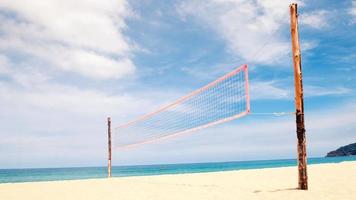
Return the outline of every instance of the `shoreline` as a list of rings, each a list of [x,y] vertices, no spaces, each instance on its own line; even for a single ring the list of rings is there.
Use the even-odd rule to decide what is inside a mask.
[[[18,200],[23,199],[34,199],[38,200],[45,199],[61,200],[70,199],[86,199],[90,200],[103,199],[155,199],[159,200],[168,199],[234,199],[238,198],[247,199],[319,199],[341,199],[350,200],[356,196],[356,161],[350,161],[346,162],[312,165],[308,167],[310,187],[308,191],[301,191],[296,189],[297,185],[297,167],[287,167],[260,169],[238,170],[231,171],[209,172],[182,174],[171,174],[147,176],[123,177],[114,177],[109,179],[105,178],[97,179],[51,181],[36,182],[10,183],[0,184],[0,199]]]
[[[297,159],[295,158],[282,158],[278,159],[268,159],[246,160],[224,161],[199,162],[195,162],[167,163],[145,164],[138,164],[116,165],[112,165],[112,167],[128,167],[155,166],[168,165],[166,166],[173,165],[202,164],[206,164],[227,163],[235,163],[254,162],[275,161],[297,161]],[[106,167],[104,168],[108,167],[106,165],[104,166],[73,166],[51,167],[31,167],[9,168],[0,168],[0,170],[17,170],[36,169],[61,169],[82,168],[99,168]],[[327,159],[344,158],[344,160],[340,161],[335,161],[335,163],[337,163],[347,161],[356,161],[356,155],[352,155],[348,156],[343,156],[329,157],[325,156],[321,157],[307,157],[308,161],[316,159]],[[322,163],[312,163],[315,164],[324,164]]]
[[[197,172],[191,172],[171,174],[165,174],[145,175],[125,176],[114,176],[110,178],[105,177],[95,178],[72,179],[62,180],[39,181],[18,182],[14,182],[0,183],[0,187],[1,185],[10,184],[17,184],[36,183],[42,183],[61,182],[82,181],[86,181],[86,180],[90,181],[95,180],[102,180],[119,179],[134,178],[138,178],[142,177],[145,178],[165,176],[172,176],[189,175],[202,174],[200,175],[209,174],[216,174],[228,172],[249,171],[269,170],[270,169],[292,169],[290,168],[297,170],[297,166],[283,166],[279,167],[268,167],[264,168],[248,169],[237,169],[227,170],[217,171]],[[356,165],[356,161],[340,161],[342,162],[332,163],[321,163],[309,164],[308,167],[310,166],[319,165],[327,165],[340,164],[352,162]]]
[[[113,178],[136,177],[156,176],[167,175],[178,175],[202,173],[235,171],[259,169],[269,169],[289,167],[297,167],[296,159],[279,159],[277,160],[262,160],[221,162],[199,163],[189,163],[169,164],[122,166],[114,166]],[[26,183],[41,182],[64,181],[81,180],[106,179],[106,167],[71,167],[61,168],[35,168],[13,169],[0,169],[0,185],[10,183]],[[308,164],[310,166],[322,164],[331,164],[347,162],[356,162],[356,156],[347,157],[329,158],[327,161],[324,157],[319,158],[310,158]],[[6,175],[7,171],[12,173],[10,175]],[[251,165],[250,163],[259,163],[256,165]],[[31,174],[31,171],[35,171],[34,175]],[[84,172],[89,169],[93,171]],[[131,173],[127,173],[128,170]],[[279,163],[280,161],[284,164]],[[20,175],[22,172],[23,176]]]
[[[124,178],[149,177],[169,176],[173,175],[174,176],[184,175],[195,174],[209,174],[229,172],[257,170],[256,171],[260,170],[271,169],[272,169],[295,168],[297,171],[297,165],[292,165],[294,166],[288,166],[268,167],[262,168],[242,169],[236,169],[226,170],[216,171],[196,172],[191,172],[173,173],[161,174],[147,175],[143,175],[123,176],[113,176],[110,178],[105,177],[93,178],[73,179],[56,180],[42,181],[37,181],[17,182],[10,182],[0,183],[0,186],[4,184],[11,184],[32,183],[38,183],[63,182],[74,181],[99,180]],[[308,164],[308,168],[309,166],[320,165],[326,165],[339,164],[351,162],[355,162],[356,165],[356,161],[340,161],[342,162],[328,163],[318,163]],[[35,169],[66,169],[64,168],[32,168]],[[79,167],[77,168],[81,168],[83,167]]]

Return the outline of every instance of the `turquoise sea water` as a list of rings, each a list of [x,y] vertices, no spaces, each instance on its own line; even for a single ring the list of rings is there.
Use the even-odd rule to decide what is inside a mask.
[[[113,176],[119,177],[130,176],[157,175],[166,174],[196,173],[201,172],[210,172],[234,170],[250,169],[271,168],[279,167],[296,166],[296,159],[284,159],[282,160],[271,160],[249,161],[224,162],[208,163],[175,164],[150,165],[128,166],[114,166],[112,170]],[[106,178],[107,174],[106,167],[78,167],[74,168],[47,168],[25,169],[0,169],[0,183],[27,182],[42,181],[66,180],[100,178]],[[308,164],[335,163],[346,161],[356,161],[356,156],[350,156],[348,157],[318,158],[312,158],[308,159]]]

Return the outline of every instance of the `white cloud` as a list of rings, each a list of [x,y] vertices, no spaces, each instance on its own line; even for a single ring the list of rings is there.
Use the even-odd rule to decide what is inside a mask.
[[[87,0],[72,1],[68,0],[53,0],[25,1],[3,0],[0,5],[0,9],[11,14],[8,15],[0,15],[0,32],[2,33],[0,37],[0,50],[4,52],[8,52],[24,53],[28,55],[50,64],[50,66],[63,70],[73,72],[92,78],[102,79],[119,78],[134,73],[135,67],[130,57],[130,52],[134,49],[134,45],[124,36],[123,32],[126,27],[125,18],[133,14],[125,0],[111,0],[98,2]]]
[[[63,51],[61,57],[55,58],[56,61],[63,70],[76,72],[89,77],[101,79],[112,78],[121,78],[127,75],[131,74],[135,71],[135,67],[132,61],[128,58],[119,59],[119,60],[104,56],[96,53],[92,51],[74,50],[68,51]]]
[[[354,0],[352,2],[351,8],[348,10],[349,16],[350,14],[352,18],[351,19],[351,23],[353,23],[351,24],[356,23],[356,1]]]
[[[10,72],[10,68],[9,65],[10,65],[9,61],[6,56],[4,56],[0,54],[0,74],[8,74]]]
[[[0,117],[1,121],[0,136],[4,140],[0,140],[0,162],[2,168],[11,167],[32,167],[97,165],[104,164],[105,160],[106,138],[106,117],[111,116],[114,127],[155,109],[163,103],[168,102],[180,95],[165,91],[153,90],[141,90],[136,93],[132,91],[128,93],[124,91],[109,92],[96,89],[88,89],[54,83],[48,80],[43,80],[30,74],[25,75],[15,71],[11,71],[17,84],[5,81],[0,81]],[[48,164],[47,160],[53,156],[57,157],[55,161]],[[79,153],[76,155],[68,155],[74,151]]]
[[[276,86],[276,83],[273,81],[252,81],[250,85],[250,90],[251,96],[250,94],[251,100],[268,99],[287,99],[291,98],[291,91],[287,89]]]
[[[98,50],[102,50],[106,52],[122,52],[129,49],[128,45],[120,31],[125,27],[124,17],[128,16],[130,12],[126,1],[120,0],[110,0],[103,2],[99,2],[87,0],[71,1],[47,0],[31,1],[27,0],[23,1],[3,0],[0,6],[4,9],[15,12],[15,13],[21,21],[20,25],[27,26],[47,39],[56,40],[71,45],[85,47]],[[13,27],[15,29],[22,27]]]
[[[301,15],[300,15],[299,19],[300,24],[307,25],[313,28],[318,29],[322,29],[328,27],[328,17],[327,17],[329,13],[325,10],[319,10],[317,11],[316,11],[308,13],[304,13]]]
[[[177,10],[183,20],[194,19],[199,23],[210,28],[218,34],[222,39],[226,41],[226,45],[230,51],[239,57],[242,61],[247,63],[271,65],[276,66],[276,64],[286,63],[290,61],[289,55],[291,50],[290,44],[289,11],[289,4],[296,1],[282,0],[269,1],[267,0],[247,1],[235,0],[216,0],[200,1],[195,0],[191,1],[185,1],[177,5]],[[306,24],[314,28],[324,28],[328,26],[326,18],[328,12],[324,10],[315,12],[306,12],[301,15],[301,23]],[[317,42],[313,41],[305,41],[301,44],[304,45],[303,51],[309,50],[317,46]],[[303,1],[297,1],[300,7],[304,6]]]
[[[20,88],[14,85],[6,83],[0,83],[0,99],[1,105],[6,106],[2,110],[3,113],[11,113],[11,107],[21,108],[17,114],[21,116],[21,110],[24,112],[29,111],[34,115],[36,115],[36,109],[40,112],[46,112],[57,113],[60,115],[69,115],[71,114],[81,116],[85,115],[92,116],[98,115],[103,116],[113,113],[113,114],[120,113],[119,120],[127,120],[129,116],[140,114],[142,113],[141,108],[144,107],[148,109],[153,108],[158,104],[153,102],[152,99],[146,98],[142,98],[121,92],[121,95],[112,95],[92,89],[83,89],[75,87],[48,83],[44,84],[37,82],[33,82],[30,86]]]
[[[351,89],[343,87],[332,87],[334,88],[326,87],[314,86],[310,85],[306,85],[304,89],[305,89],[305,93],[307,97],[309,96],[313,96],[313,97],[318,96],[322,96],[339,95],[343,95],[351,93],[352,91]]]
[[[290,46],[290,41],[281,33],[289,31],[287,27],[289,16],[289,5],[292,1],[279,0],[273,1],[264,1],[266,0],[254,1],[226,0],[222,1],[211,0],[207,1],[186,1],[178,5],[177,9],[184,20],[191,16],[204,24],[206,24],[218,33],[226,42],[229,49],[241,58],[249,62],[268,64],[278,63],[282,56],[289,52]]]
[[[276,81],[251,81],[250,86],[250,92],[251,100],[272,99],[294,99],[294,90],[293,85],[286,87],[284,83],[283,87],[280,82]],[[304,95],[307,99],[309,97],[332,96],[340,96],[350,94],[353,90],[342,86],[334,87],[324,87],[304,84]]]

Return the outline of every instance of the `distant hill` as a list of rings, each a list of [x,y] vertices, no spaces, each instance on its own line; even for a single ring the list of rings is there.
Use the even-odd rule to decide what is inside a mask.
[[[352,143],[354,144],[351,144],[344,146],[341,147],[336,150],[332,151],[328,153],[327,153],[326,157],[332,157],[343,156],[347,156],[356,155],[356,143]]]

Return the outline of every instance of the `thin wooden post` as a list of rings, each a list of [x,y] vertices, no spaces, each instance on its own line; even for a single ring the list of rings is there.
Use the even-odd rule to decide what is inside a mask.
[[[111,176],[111,118],[109,117],[107,118],[108,132],[108,178],[112,177]]]
[[[290,5],[291,34],[292,44],[292,51],[294,68],[295,90],[296,121],[297,136],[298,142],[297,141],[298,162],[298,188],[304,190],[308,190],[307,162],[306,149],[306,140],[304,120],[304,113],[303,90],[302,75],[301,58],[301,54],[299,41],[298,22],[297,4],[295,3]]]

